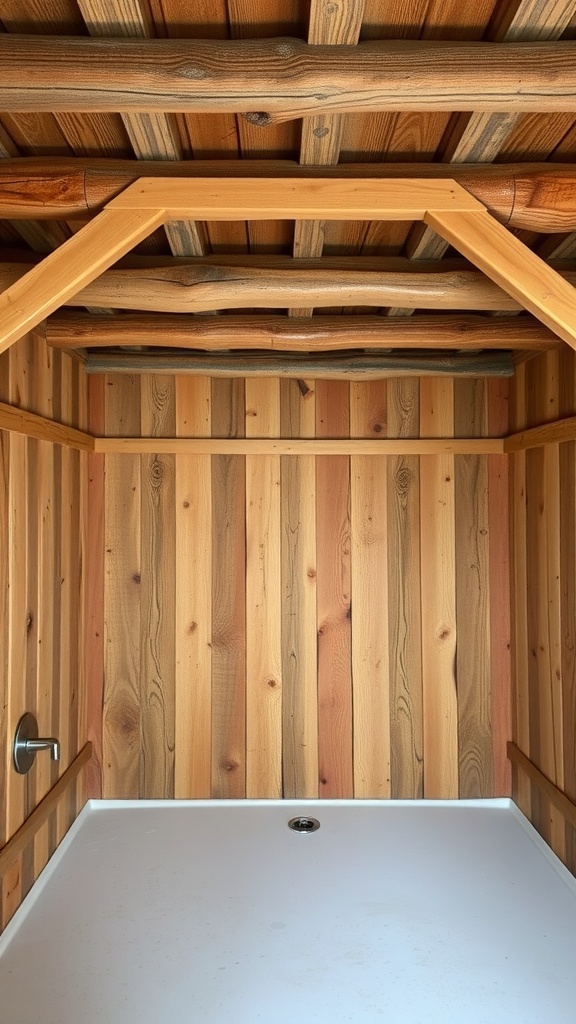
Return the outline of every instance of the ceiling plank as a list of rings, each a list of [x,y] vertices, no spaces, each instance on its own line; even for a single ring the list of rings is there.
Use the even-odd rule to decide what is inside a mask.
[[[145,39],[153,35],[153,24],[138,0],[78,0],[78,5],[90,34],[95,37],[137,38]],[[183,153],[174,118],[165,112],[121,113],[122,119],[137,159],[164,161],[182,161]],[[164,226],[172,254],[176,256],[201,256],[206,250],[198,227],[193,221],[171,222]]]
[[[575,8],[574,0],[521,0],[515,9],[509,4],[492,26],[491,38],[498,43],[514,43],[558,40],[569,24]],[[463,116],[450,144],[449,159],[450,164],[480,161],[493,161],[521,117],[517,105],[511,102],[509,111],[479,111],[475,107],[473,113]],[[447,248],[447,243],[428,227],[417,225],[408,240],[406,252],[413,259],[442,258]],[[406,315],[410,310],[404,309],[391,310],[391,314]]]
[[[46,340],[49,345],[64,349],[136,346],[195,349],[207,351],[229,350],[322,351],[353,349],[470,349],[541,350],[558,348],[561,343],[556,336],[537,320],[530,317],[520,317],[513,319],[465,315],[409,317],[392,321],[378,316],[320,316],[296,318],[275,315],[253,315],[191,316],[184,314],[127,314],[121,317],[92,316],[85,313],[60,313],[50,316],[46,324]]]
[[[339,3],[328,3],[324,0],[311,0],[308,40],[309,44],[352,45],[358,42],[364,11],[364,0],[343,0]],[[341,114],[319,115],[303,119],[300,155],[300,163],[304,165],[326,166],[338,164],[341,142],[343,119]],[[297,220],[294,226],[293,257],[298,258],[320,257],[323,249],[325,223],[319,221]],[[306,316],[312,314],[312,307],[290,309],[291,316]]]
[[[507,111],[573,111],[576,92],[576,45],[572,42],[539,43],[371,42],[350,46],[314,46],[297,39],[241,40],[228,41],[52,37],[0,34],[0,61],[3,73],[3,106],[7,112],[84,111],[243,113],[253,124],[264,125],[309,115],[387,110]]]

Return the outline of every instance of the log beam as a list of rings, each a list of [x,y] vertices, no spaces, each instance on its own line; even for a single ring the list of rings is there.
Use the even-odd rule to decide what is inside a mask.
[[[88,355],[85,366],[88,373],[162,373],[231,378],[265,376],[295,379],[364,380],[379,380],[391,377],[426,376],[504,377],[513,375],[514,369],[509,353],[453,354],[437,353],[433,355],[418,353],[396,355],[374,353],[340,356],[333,353],[305,356],[294,353],[278,353],[271,357],[251,352],[240,355],[230,354],[225,355],[180,353],[150,355],[142,353],[109,353]]]
[[[256,308],[282,309],[297,306],[370,306],[381,307],[404,305],[433,310],[473,310],[504,311],[521,310],[520,304],[482,274],[474,270],[443,271],[442,266],[428,273],[420,271],[419,265],[406,261],[406,271],[377,271],[300,267],[300,261],[292,261],[290,268],[277,270],[245,265],[229,266],[201,261],[179,260],[163,266],[151,259],[146,267],[108,270],[74,296],[66,300],[65,305],[172,313],[199,313],[214,310]],[[29,268],[26,264],[1,263],[0,268],[0,293],[22,277]],[[562,276],[576,286],[576,270],[562,271]]]
[[[241,41],[62,37],[0,34],[0,65],[2,69],[2,108],[8,112],[122,112],[241,113],[253,124],[262,125],[317,114],[389,111],[485,111],[550,112],[574,110],[576,99],[576,47],[574,43],[483,43],[423,41],[364,42],[353,46],[313,45],[291,38]]]
[[[372,349],[451,349],[464,350],[497,349],[501,350],[554,349],[560,344],[556,336],[538,321],[530,317],[505,318],[474,316],[423,316],[389,319],[377,316],[322,316],[295,318],[259,315],[238,315],[208,316],[135,314],[113,317],[77,313],[57,313],[46,322],[46,341],[51,346],[64,349],[88,348],[93,349],[133,346],[190,349],[212,352],[233,349],[302,352]]]
[[[387,164],[381,163],[347,164],[331,167],[302,166],[293,161],[246,160],[169,162],[137,161],[108,159],[38,158],[32,157],[0,160],[0,219],[66,219],[83,218],[102,210],[104,206],[140,177],[216,178],[223,177],[313,178],[317,177],[342,179],[355,178],[452,178],[482,203],[497,220],[510,227],[549,233],[576,231],[576,166],[572,164],[550,164],[536,163],[503,165],[443,164]]]

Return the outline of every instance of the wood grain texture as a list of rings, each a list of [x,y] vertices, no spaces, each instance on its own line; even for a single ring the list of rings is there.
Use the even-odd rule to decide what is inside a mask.
[[[281,269],[249,265],[247,257],[245,266],[198,262],[174,261],[172,265],[150,261],[147,266],[108,270],[64,304],[175,313],[194,313],[231,308],[281,308],[313,301],[315,307],[346,306],[384,306],[413,301],[415,308],[447,310],[521,310],[520,304],[478,272],[463,268],[457,271],[419,271],[412,265],[405,272],[324,268],[310,261],[302,270],[295,261]],[[6,288],[25,274],[26,263],[1,263],[0,268],[0,289]],[[563,270],[560,274],[574,286],[576,282],[575,270]]]
[[[247,455],[246,464],[246,703],[246,784],[248,797],[262,796],[276,798],[282,795],[282,705],[280,563],[280,462],[278,456],[271,455],[261,458]],[[246,434],[274,436],[280,429],[279,380],[246,381]]]
[[[103,742],[104,761],[103,794],[105,798],[137,798],[140,794],[141,760],[141,724],[142,714],[140,685],[141,619],[142,615],[140,589],[142,576],[140,538],[141,530],[141,469],[139,456],[107,458],[105,475],[105,680]],[[106,428],[137,435],[140,431],[140,385],[137,379],[117,378],[106,383]]]
[[[175,551],[184,571],[176,574],[175,617],[176,650],[175,655],[175,798],[205,798],[212,794],[212,611],[211,589],[212,567],[212,476],[209,456],[177,456],[175,462],[175,498],[176,518]],[[198,436],[211,434],[211,386],[209,378],[177,378],[175,382],[176,424],[178,433],[185,434],[191,431]]]
[[[350,462],[350,508],[352,648],[353,708],[354,794],[356,798],[387,798],[391,793],[390,718],[390,671],[388,615],[388,569],[387,468],[385,459],[366,456],[352,456]],[[377,436],[386,429],[386,382],[379,382],[367,387],[352,385],[350,396],[350,432],[352,436],[364,435]]]
[[[448,454],[432,457],[423,457],[420,468],[421,574],[424,735],[424,795],[429,798],[453,798],[458,796],[458,719],[456,665],[455,503],[454,486],[454,458]],[[420,428],[425,434],[448,433],[453,429],[453,382],[422,381],[420,386],[421,401]]]
[[[245,517],[239,510],[245,509],[246,478],[243,455],[222,454],[212,458],[212,506],[213,534],[212,617],[213,621],[212,674],[213,697],[212,710],[212,778],[213,796],[239,798],[246,795],[246,596],[245,574],[246,552]],[[243,381],[213,380],[212,385],[212,435],[216,437],[241,437],[245,432],[245,398]]]
[[[319,794],[328,798],[344,798],[353,796],[353,750],[351,636],[350,496],[349,462],[346,457],[327,458],[320,455],[316,461],[316,488],[318,671]],[[316,436],[347,436],[349,432],[349,400],[348,385],[341,383],[319,381],[316,386]]]
[[[547,446],[517,451],[511,455],[515,484],[513,489],[514,537],[514,596],[515,652],[514,704],[516,723],[515,743],[548,778],[569,795],[574,794],[574,750],[573,735],[575,683],[573,651],[574,625],[574,579],[573,575],[575,486],[574,445],[569,430],[552,431]],[[573,353],[567,349],[553,358],[540,357],[522,367],[512,387],[514,426],[519,435],[543,424],[570,421],[576,410],[576,379]],[[565,862],[574,871],[574,832],[548,791],[533,783],[524,771],[514,771],[513,795],[530,819]]]
[[[219,316],[162,315],[127,313],[119,317],[88,316],[77,312],[65,312],[49,317],[46,327],[47,343],[53,347],[65,349],[88,347],[96,349],[122,345],[189,348],[211,351],[234,348],[297,352],[336,351],[361,348],[418,349],[423,352],[432,349],[502,349],[509,350],[546,349],[558,347],[559,338],[537,320],[528,317],[510,318],[483,317],[467,314],[396,319],[390,324],[382,317],[361,315],[336,317],[329,315],[307,318],[291,318],[261,314],[255,316],[227,314]]]
[[[383,110],[479,110],[508,111],[513,103],[519,111],[570,111],[576,86],[572,44],[500,44],[371,42],[339,48],[336,55],[330,46],[313,46],[296,39],[270,39],[243,43],[220,41],[61,38],[53,37],[3,35],[0,52],[4,73],[4,108],[7,112],[46,111],[155,111],[193,113],[246,113],[250,122],[260,126],[305,115]],[[195,69],[185,77],[177,70],[182,66]]]
[[[390,703],[392,791],[398,798],[421,799],[423,795],[423,734],[421,610],[420,603],[420,545],[419,530],[420,498],[419,459],[413,455],[400,455],[388,461],[388,523],[389,539],[388,568],[390,671]],[[419,383],[416,377],[388,383],[387,419],[389,435],[405,440],[419,435]]]
[[[456,566],[456,614],[459,637],[465,638],[457,644],[456,663],[459,727],[459,793],[461,798],[477,798],[493,791],[491,716],[492,705],[490,644],[485,643],[490,632],[489,569],[488,464],[482,457],[470,455],[455,459],[455,512],[457,561]],[[473,436],[487,431],[486,385],[484,381],[456,382],[455,387],[454,429]]]
[[[82,599],[83,576],[80,558],[62,558],[63,549],[78,554],[86,509],[82,496],[83,465],[78,461],[63,514],[62,494],[62,444],[3,430],[0,461],[0,520],[4,524],[0,576],[5,583],[0,609],[0,631],[3,651],[2,696],[3,733],[0,811],[2,843],[15,833],[58,778],[58,769],[64,772],[87,737],[83,715],[85,695]],[[62,357],[46,348],[41,334],[21,340],[2,357],[0,397],[10,410],[10,423],[18,427],[19,419],[36,418],[47,432],[39,435],[50,438],[50,417],[64,420],[64,430],[74,433],[87,426],[80,410],[85,409],[86,381],[84,371],[67,356]],[[60,800],[58,812],[52,810],[17,849],[13,864],[2,864],[0,921],[3,928],[54,850],[60,834],[78,812],[84,797],[73,788]],[[58,766],[40,757],[26,780],[12,771],[10,745],[17,720],[26,709],[36,713],[41,729],[61,738],[63,758]],[[74,604],[69,601],[68,592],[79,595]],[[64,388],[68,391],[66,401],[61,401]]]
[[[320,793],[415,797],[423,795],[427,763],[432,778],[441,763],[442,786],[459,776],[458,734],[473,766],[463,774],[480,781],[489,794],[495,757],[484,714],[473,722],[474,692],[459,714],[455,672],[467,673],[466,659],[454,663],[455,642],[485,667],[492,655],[486,594],[491,573],[488,558],[478,559],[477,600],[470,612],[457,597],[457,579],[485,514],[488,453],[502,453],[503,439],[487,439],[488,418],[467,411],[486,407],[482,382],[461,391],[458,407],[464,438],[454,438],[455,381],[444,382],[424,415],[420,393],[427,387],[413,378],[351,385],[347,383],[239,379],[205,382],[180,377],[168,397],[163,422],[176,418],[178,435],[194,429],[200,437],[98,438],[97,446],[111,466],[147,453],[163,458],[176,453],[175,494],[160,515],[129,527],[131,536],[142,533],[142,549],[155,550],[176,515],[176,545],[162,572],[176,580],[178,639],[175,649],[163,648],[162,671],[168,677],[175,668],[180,694],[175,703],[175,763],[187,785],[192,777],[213,797],[245,796],[247,771],[251,794],[265,798],[272,793],[303,799]],[[157,409],[158,395],[150,381],[138,390],[134,378],[120,407],[136,429]],[[427,518],[425,460],[434,464],[433,489],[448,491],[450,506],[440,506],[441,548],[433,557]],[[122,656],[148,642],[147,613],[140,583]],[[425,628],[439,606],[439,596],[451,610],[451,656],[445,656]],[[440,462],[471,456],[476,479],[486,484],[469,489],[466,469],[459,486],[436,477]],[[113,524],[124,501],[141,507],[142,497],[131,496],[134,478],[116,476],[115,495],[107,491],[106,518]],[[426,723],[423,705],[423,681],[437,687],[450,713],[448,743],[434,702]],[[159,590],[158,620],[165,620],[171,599]],[[109,420],[108,429],[130,435],[129,421]],[[153,729],[146,741],[164,749],[167,739]],[[106,607],[121,598],[111,577]],[[106,387],[108,403],[121,377],[110,376]],[[477,767],[477,734],[488,764]],[[129,729],[122,742],[129,762],[132,739]],[[183,521],[198,510],[193,534]],[[199,666],[192,690],[189,657]],[[442,753],[430,753],[430,728]],[[144,722],[141,693],[135,718]],[[431,610],[425,613],[423,593],[428,595]],[[124,630],[121,608],[115,627]],[[193,621],[197,629],[181,636]],[[507,511],[498,502],[502,523]]]
[[[284,456],[281,461],[281,518],[282,540],[281,554],[282,612],[283,746],[283,794],[285,798],[318,797],[318,736],[316,622],[316,469],[314,456]],[[315,433],[315,391],[311,381],[283,381],[280,386],[281,433],[294,437],[313,437]]]
[[[103,210],[101,214],[0,295],[0,312],[3,318],[0,333],[0,351],[3,351],[57,308],[68,298],[132,248],[137,242],[146,237],[163,221],[158,213],[134,211],[120,216]]]
[[[174,460],[172,456],[155,452],[141,459],[141,571],[140,593],[143,641],[140,650],[141,763],[141,792],[156,798],[169,798],[174,796],[175,716],[175,672],[174,659],[175,637],[175,578],[167,569],[175,561],[174,495]],[[146,434],[156,437],[175,432],[174,377],[144,376],[141,382],[142,395],[140,428]]]

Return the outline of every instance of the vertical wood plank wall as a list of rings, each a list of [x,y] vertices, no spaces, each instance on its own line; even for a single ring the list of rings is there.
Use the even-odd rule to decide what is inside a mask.
[[[576,442],[564,442],[511,455],[510,488],[511,498],[514,695],[514,740],[520,748],[546,776],[575,801],[576,789]],[[511,390],[511,429],[522,429],[576,413],[576,354],[565,345],[559,351],[540,356],[519,366]],[[576,874],[576,830],[565,822],[561,815],[519,769],[514,771],[513,795],[522,810],[569,868]]]
[[[54,444],[0,431],[0,757],[0,846],[6,842],[68,766],[86,741],[83,630],[86,487],[86,455]],[[40,335],[33,332],[0,357],[0,400],[83,429],[87,428],[87,392],[85,370],[77,360],[46,347]],[[81,780],[1,879],[0,928],[10,919],[84,802]],[[61,761],[57,764],[41,753],[27,776],[16,775],[11,762],[12,740],[17,722],[25,710],[36,714],[41,735],[55,735],[61,742]]]
[[[105,676],[103,781],[106,797],[458,797],[503,795],[510,792],[506,764],[492,734],[493,721],[500,741],[508,738],[510,673],[505,609],[508,601],[507,540],[507,473],[500,456],[416,457],[139,456],[110,455],[106,457],[104,525],[105,573],[104,620]],[[507,431],[507,395],[501,381],[404,379],[372,383],[219,380],[109,375],[103,384],[105,433],[180,436],[408,437],[445,432],[474,437]],[[498,510],[491,528],[488,510]]]

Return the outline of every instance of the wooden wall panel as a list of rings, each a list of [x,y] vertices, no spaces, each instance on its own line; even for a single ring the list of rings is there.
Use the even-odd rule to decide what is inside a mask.
[[[576,669],[574,653],[576,643],[575,590],[576,455],[573,441],[513,454],[511,463],[512,553],[514,636],[514,693],[515,743],[555,785],[572,799],[576,799],[575,745]],[[512,429],[535,426],[576,412],[576,371],[574,353],[567,349],[537,357],[518,369],[512,392]],[[517,768],[514,773],[514,795],[518,803],[555,852],[576,872],[576,847],[574,830],[551,803]]]
[[[83,635],[84,579],[87,458],[84,453],[71,452],[51,443],[2,432],[0,450],[0,533],[3,539],[0,556],[0,703],[1,709],[0,846],[15,832],[73,760],[86,739],[86,712]],[[38,331],[20,341],[0,359],[0,398],[25,409],[87,429],[86,377],[80,364],[69,356],[57,355],[46,347]],[[1,878],[0,927],[6,925],[84,802],[83,786],[72,786],[55,811]],[[41,734],[59,737],[62,757],[58,764],[51,762],[47,754],[40,754],[27,777],[16,775],[11,762],[12,739],[18,720],[27,709],[36,715]]]
[[[488,507],[499,509],[498,533],[506,532],[506,473],[490,471],[490,457],[177,456],[160,471],[162,494],[150,514],[150,468],[136,456],[106,456],[106,655],[104,792],[114,796],[243,797],[396,797],[489,795],[507,792],[490,728],[494,716],[503,742],[509,720],[507,638],[491,604],[501,610],[508,602],[506,547],[491,540]],[[457,431],[470,436],[487,435],[490,418],[506,431],[506,390],[490,393],[483,382],[395,380],[359,383],[309,381],[176,379],[173,387],[159,379],[110,376],[105,389],[106,433],[173,432],[181,436],[416,437]],[[501,677],[497,688],[491,682],[494,643]],[[155,565],[159,576],[154,585],[144,577]],[[147,682],[138,674],[147,665]]]

